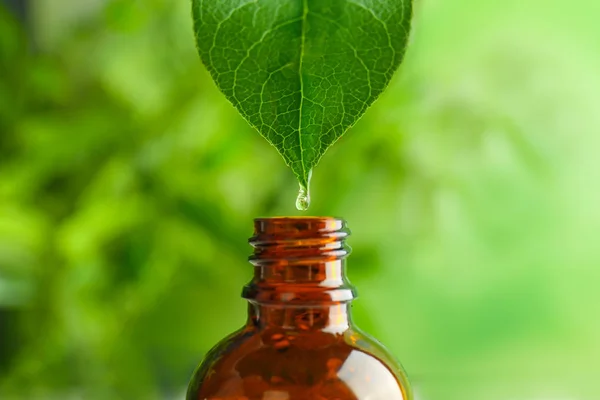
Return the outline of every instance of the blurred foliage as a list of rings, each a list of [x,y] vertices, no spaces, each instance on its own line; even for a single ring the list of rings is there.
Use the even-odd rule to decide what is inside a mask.
[[[252,272],[246,261],[252,217],[293,214],[297,183],[274,149],[253,132],[219,93],[200,64],[194,45],[188,3],[163,0],[39,0],[30,2],[28,24],[0,5],[0,399],[179,399],[193,368],[213,344],[244,322],[245,306],[238,293]],[[600,89],[599,8],[595,0],[554,1],[426,0],[418,3],[414,35],[406,63],[388,91],[323,159],[313,178],[313,213],[346,217],[354,232],[348,272],[362,294],[354,307],[358,324],[381,339],[404,362],[423,400],[566,399],[598,399],[600,388],[594,384],[600,355],[599,286],[600,251],[595,241],[600,221],[600,115],[597,111]]]

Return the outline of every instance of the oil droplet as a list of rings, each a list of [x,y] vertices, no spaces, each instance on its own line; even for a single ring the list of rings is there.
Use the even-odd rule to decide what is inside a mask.
[[[310,192],[309,190],[310,180],[312,176],[312,169],[308,174],[307,181],[307,185],[300,184],[299,192],[296,201],[296,208],[300,211],[305,211],[309,208],[310,204]]]
[[[308,189],[301,185],[300,184],[300,188],[298,196],[296,200],[296,208],[300,211],[305,211],[309,208],[310,204],[310,195]]]

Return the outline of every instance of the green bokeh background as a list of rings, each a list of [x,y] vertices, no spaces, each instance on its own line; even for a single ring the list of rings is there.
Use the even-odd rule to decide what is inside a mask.
[[[297,184],[277,153],[244,122],[216,89],[195,53],[189,2],[168,0],[32,0],[26,25],[0,4],[0,399],[180,399],[193,368],[212,345],[244,322],[246,308],[238,293],[251,275],[248,242],[254,216],[297,215],[294,206]],[[596,400],[600,398],[600,245],[600,4],[595,0],[425,0],[417,1],[413,38],[403,67],[385,94],[327,154],[314,172],[311,214],[342,216],[353,230],[349,275],[362,294],[353,307],[359,325],[383,341],[406,366],[421,400]]]

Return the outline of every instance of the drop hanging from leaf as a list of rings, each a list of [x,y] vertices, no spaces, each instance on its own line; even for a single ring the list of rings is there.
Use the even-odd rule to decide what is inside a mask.
[[[307,185],[299,184],[299,192],[296,201],[296,208],[300,211],[307,211],[310,206],[310,180],[312,175],[312,171],[309,171],[307,178]]]
[[[310,206],[310,198],[309,187],[305,187],[301,185],[300,186],[299,193],[296,200],[296,208],[300,211],[307,211]]]
[[[201,58],[219,88],[251,126],[276,148],[298,179],[301,189],[297,204],[298,209],[307,209],[309,204],[309,175],[328,148],[349,129],[384,90],[403,59],[409,36],[412,8],[411,0],[192,0],[196,39]]]

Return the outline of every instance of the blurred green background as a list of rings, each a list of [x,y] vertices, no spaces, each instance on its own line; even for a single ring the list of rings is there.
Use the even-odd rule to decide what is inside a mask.
[[[293,215],[297,183],[274,149],[248,127],[216,89],[200,62],[194,47],[189,2],[166,0],[0,0],[0,399],[178,399],[194,367],[213,344],[243,323],[246,309],[239,292],[250,276],[248,239],[254,216]],[[421,400],[596,400],[600,398],[600,248],[598,241],[600,210],[600,4],[595,0],[417,0],[414,33],[405,64],[389,89],[360,122],[328,152],[314,173],[312,214],[344,216],[353,231],[349,275],[362,294],[354,306],[357,323],[383,341],[406,366]]]

